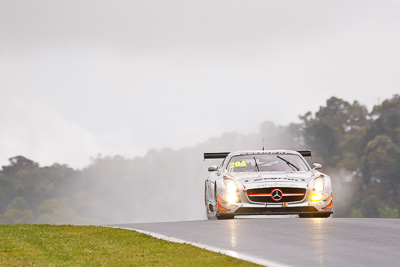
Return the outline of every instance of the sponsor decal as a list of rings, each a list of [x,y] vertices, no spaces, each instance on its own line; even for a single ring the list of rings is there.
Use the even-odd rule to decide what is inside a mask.
[[[270,181],[279,180],[292,181],[296,181],[297,183],[298,179],[291,178],[281,177],[270,177],[268,178],[260,178],[254,179],[254,183],[255,182]]]
[[[265,184],[261,184],[256,186],[257,188],[272,187],[300,187],[300,185],[298,184],[279,183],[263,183]]]

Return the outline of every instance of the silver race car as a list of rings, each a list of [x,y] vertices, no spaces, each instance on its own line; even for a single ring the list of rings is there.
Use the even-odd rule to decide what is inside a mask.
[[[312,170],[304,157],[311,157],[311,151],[271,150],[247,151],[215,153],[204,153],[204,159],[224,159],[222,163],[208,168],[210,174],[205,181],[205,203],[208,219],[232,219],[237,215],[276,215],[297,214],[301,217],[329,217],[332,213],[332,190],[331,177],[316,170],[322,168],[321,164],[314,163]]]

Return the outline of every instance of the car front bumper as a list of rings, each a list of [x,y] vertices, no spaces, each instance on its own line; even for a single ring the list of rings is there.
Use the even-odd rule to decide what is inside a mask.
[[[321,201],[317,202],[313,202],[291,203],[258,204],[250,203],[234,203],[230,204],[225,202],[226,203],[220,203],[220,207],[223,207],[223,210],[219,210],[219,214],[245,215],[277,215],[300,214],[331,214],[333,213],[331,208],[326,208],[330,203],[332,201]]]

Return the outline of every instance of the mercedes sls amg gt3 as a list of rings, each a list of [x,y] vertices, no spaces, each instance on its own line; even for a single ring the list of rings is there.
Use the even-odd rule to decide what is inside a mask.
[[[258,150],[256,151],[248,151],[213,153],[204,153],[204,159],[223,159],[222,164],[208,167],[210,173],[205,182],[205,205],[208,219],[232,219],[237,215],[277,215],[296,214],[300,217],[328,217],[333,213],[332,190],[331,177],[317,170],[322,168],[321,164],[314,163],[312,169],[304,157],[311,157],[311,151],[273,150]]]

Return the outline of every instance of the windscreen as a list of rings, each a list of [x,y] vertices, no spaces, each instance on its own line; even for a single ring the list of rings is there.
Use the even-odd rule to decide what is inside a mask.
[[[228,172],[247,172],[270,171],[305,171],[309,170],[309,168],[301,157],[297,155],[289,154],[256,154],[252,155],[243,155],[233,156],[230,160],[226,168]]]

